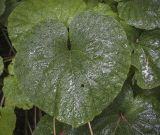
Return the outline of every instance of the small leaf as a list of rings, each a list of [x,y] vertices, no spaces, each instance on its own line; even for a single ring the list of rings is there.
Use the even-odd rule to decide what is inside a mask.
[[[137,79],[137,83],[141,88],[146,89],[151,89],[160,85],[160,40],[159,36],[160,34],[160,30],[155,30],[153,31],[145,32],[140,36],[139,41],[137,45],[135,45],[135,52],[133,56],[133,64],[137,69],[135,76],[136,81]]]
[[[130,1],[120,2],[119,2],[118,6],[118,10],[120,18],[124,19],[128,24],[136,27],[137,28],[149,30],[157,28],[160,28],[160,1],[158,0],[128,0]]]
[[[27,110],[25,109],[29,109],[32,108],[32,104],[29,100],[27,96],[23,93],[23,90],[20,90],[20,87],[18,82],[15,76],[7,76],[9,77],[5,78],[4,82],[4,86],[3,89],[4,95],[6,99],[6,104],[7,102],[8,106],[11,106],[21,108]]]
[[[15,129],[16,120],[16,116],[14,112],[14,108],[6,107],[2,108],[0,108],[0,135],[13,135],[14,127]]]
[[[19,84],[16,77],[15,76],[13,66],[14,61],[13,59],[11,64],[10,62],[9,69],[9,73],[10,75],[4,79],[4,85],[3,90],[6,102],[8,106],[16,107],[21,108],[26,110],[27,109],[33,108],[31,107],[33,106],[29,99],[24,93]]]

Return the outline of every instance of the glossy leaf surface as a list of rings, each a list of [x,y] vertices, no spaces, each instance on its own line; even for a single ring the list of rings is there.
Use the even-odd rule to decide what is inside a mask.
[[[160,30],[153,30],[155,31],[145,32],[143,33],[139,39],[138,45],[137,43],[135,46],[136,47],[135,51],[133,64],[137,69],[135,76],[137,83],[141,88],[146,89],[151,89],[160,85]]]
[[[68,32],[66,27],[61,23],[56,20],[47,20],[38,24],[25,34],[25,38],[15,45],[18,52],[15,59],[15,74],[22,88],[34,104],[46,112],[55,117],[59,120],[75,127],[83,124],[91,120],[105,108],[117,95],[120,91],[124,81],[126,79],[130,64],[130,49],[127,44],[127,38],[121,26],[112,17],[100,15],[93,12],[85,12],[76,17],[69,26],[69,40],[68,37]]]
[[[137,28],[149,30],[157,28],[160,28],[160,1],[158,0],[128,0],[130,1],[123,2],[119,2],[118,6],[118,10],[120,18],[124,19],[128,24],[136,27]]]
[[[151,102],[147,100],[142,97],[133,97],[133,92],[131,87],[127,84],[125,84],[122,91],[119,95],[109,107],[107,108],[98,116],[91,122],[91,124],[94,135],[149,135],[157,135],[159,134],[160,126],[160,115],[155,109],[154,104]],[[58,134],[62,133],[65,135],[88,135],[90,134],[89,129],[87,125],[85,125],[79,128],[71,128],[70,126],[61,123],[61,130],[57,125],[56,129]],[[46,116],[44,117],[43,117],[38,126],[35,133],[39,133],[41,135],[51,135],[52,130],[51,125],[53,125],[51,116]],[[47,127],[43,126],[45,125],[49,125]],[[58,126],[60,123],[57,122]],[[35,134],[33,135],[37,135],[39,134]]]

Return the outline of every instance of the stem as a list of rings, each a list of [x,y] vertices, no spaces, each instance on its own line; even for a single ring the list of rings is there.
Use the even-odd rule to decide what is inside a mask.
[[[52,135],[56,135],[56,127],[55,122],[55,118],[53,118],[53,130],[54,134]]]
[[[25,135],[28,135],[28,129],[27,131],[28,123],[28,113],[29,112],[25,111]]]
[[[90,122],[88,122],[89,129],[90,131],[90,135],[93,135],[93,132]]]
[[[41,119],[42,115],[42,113],[40,109],[39,111],[39,121]]]
[[[30,124],[28,120],[28,125],[31,135],[33,135],[33,132]]]
[[[3,105],[5,98],[4,96],[3,96],[0,103],[0,106],[4,106]]]
[[[37,115],[36,114],[37,110],[35,106],[34,109],[34,125],[36,129],[37,121]]]

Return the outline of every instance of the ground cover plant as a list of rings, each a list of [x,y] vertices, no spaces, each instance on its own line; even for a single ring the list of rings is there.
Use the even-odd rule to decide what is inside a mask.
[[[0,0],[0,100],[0,135],[101,135],[160,135],[160,32],[160,0]]]

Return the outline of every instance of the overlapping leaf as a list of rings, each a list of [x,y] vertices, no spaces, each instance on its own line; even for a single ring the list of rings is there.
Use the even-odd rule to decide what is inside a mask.
[[[98,6],[96,6],[92,9],[96,12],[98,12],[104,15],[106,15],[116,17],[118,16],[117,13],[113,12],[113,11],[109,5],[108,4],[104,4],[100,3],[98,4],[96,5]]]
[[[134,134],[139,135],[144,134],[144,135],[148,134],[153,135],[158,135],[160,130],[160,118],[158,113],[154,110],[153,105],[149,102],[145,101],[144,99],[139,97],[133,98],[133,95],[132,90],[129,85],[125,87],[123,93],[116,99],[112,105],[108,108],[92,123],[94,131],[95,131],[95,135],[136,135]]]
[[[160,1],[158,0],[128,0],[130,1],[119,2],[118,7],[119,16],[123,19],[130,25],[135,26],[137,28],[149,30],[157,28],[160,28]]]
[[[14,112],[14,108],[10,107],[12,108],[8,107],[3,107],[5,108],[0,108],[0,135],[13,135],[13,131],[14,131],[16,120],[16,116]]]
[[[85,123],[93,119],[95,115],[99,114],[116,96],[119,92],[127,75],[130,65],[130,49],[127,44],[127,38],[121,26],[112,17],[99,15],[93,12],[85,12],[74,19],[69,26],[69,35],[70,39],[68,39],[68,32],[66,27],[61,23],[56,20],[46,20],[38,24],[27,32],[24,29],[25,39],[21,39],[21,42],[14,42],[17,47],[17,53],[14,67],[16,76],[22,88],[32,101],[36,105],[46,112],[53,116],[53,115],[59,120],[70,124],[75,127]]]
[[[151,89],[160,85],[160,30],[153,30],[155,31],[146,32],[142,34],[139,40],[138,44],[135,45],[136,49],[135,48],[135,53],[133,57],[133,64],[137,69],[135,76],[137,81],[137,84],[142,88],[147,89]]]

